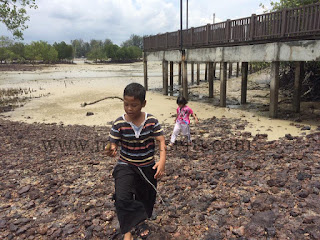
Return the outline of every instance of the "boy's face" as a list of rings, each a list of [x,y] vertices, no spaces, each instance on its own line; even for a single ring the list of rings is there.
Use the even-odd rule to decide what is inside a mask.
[[[129,118],[134,119],[140,117],[141,109],[146,106],[146,101],[143,102],[143,103],[138,99],[137,99],[132,96],[124,96],[124,109],[126,113],[129,117]]]

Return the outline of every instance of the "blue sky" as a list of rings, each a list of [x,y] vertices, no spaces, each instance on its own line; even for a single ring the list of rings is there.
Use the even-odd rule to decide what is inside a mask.
[[[51,43],[64,41],[69,44],[71,40],[80,38],[87,42],[93,39],[101,40],[110,39],[116,44],[120,45],[124,41],[130,38],[131,34],[144,35],[151,35],[159,33],[177,31],[180,27],[180,0],[76,0],[36,0],[38,7],[37,9],[27,10],[30,17],[28,24],[29,28],[24,31],[24,42],[28,43],[32,41],[42,40]],[[261,14],[263,11],[259,5],[261,3],[269,6],[270,0],[188,0],[189,4],[189,18],[188,27],[196,27],[205,25],[213,22],[213,12],[216,16],[216,22],[250,16],[252,13]],[[12,36],[6,29],[4,25],[0,22],[0,35]],[[186,0],[183,0],[183,7],[184,13],[183,19],[185,28],[186,16]]]

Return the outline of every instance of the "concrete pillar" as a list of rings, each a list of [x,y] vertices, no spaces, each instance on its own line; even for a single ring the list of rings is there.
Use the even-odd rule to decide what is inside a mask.
[[[148,88],[148,81],[147,66],[147,62],[145,58],[145,56],[143,61],[144,69],[144,86],[147,92]]]
[[[194,85],[194,62],[192,62],[191,65],[191,84]]]
[[[205,63],[205,81],[209,80],[208,79],[208,63]]]
[[[209,98],[213,98],[214,92],[214,84],[213,80],[214,78],[213,74],[214,70],[213,64],[214,66],[213,62],[210,62],[208,63],[209,67],[209,72],[208,76],[209,75],[208,79],[209,83]]]
[[[182,82],[182,71],[181,62],[179,62],[178,75],[178,85],[181,86]]]
[[[227,77],[231,78],[232,74],[232,69],[233,71],[232,67],[232,63],[230,61],[229,66],[229,76]]]
[[[295,79],[294,83],[293,102],[293,110],[297,113],[301,112],[300,111],[301,92],[302,81],[304,73],[304,62],[295,62]]]
[[[226,94],[227,78],[227,62],[223,62],[222,65],[222,71],[220,83],[220,106],[222,107],[226,107]]]
[[[187,101],[188,99],[188,89],[187,72],[187,61],[185,59],[185,51],[182,51],[182,66],[183,78],[182,82],[183,88],[183,96],[184,96]]]
[[[239,62],[237,62],[236,73],[236,77],[239,77]]]
[[[271,118],[275,118],[277,117],[278,105],[279,84],[279,70],[280,62],[278,61],[271,63],[271,74],[270,93],[270,106],[269,115]]]
[[[197,63],[197,85],[201,84],[200,83],[200,63]]]
[[[168,61],[163,60],[162,64],[163,66],[163,95],[168,95]]]
[[[174,83],[173,78],[174,77],[173,74],[173,63],[171,60],[170,65],[170,96],[173,96],[173,87]]]
[[[247,90],[248,74],[248,62],[242,62],[241,69],[242,67],[241,74],[242,72],[241,89],[241,104],[246,104],[247,100]]]

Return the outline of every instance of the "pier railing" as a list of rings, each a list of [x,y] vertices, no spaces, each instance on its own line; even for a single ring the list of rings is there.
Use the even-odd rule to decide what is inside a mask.
[[[181,35],[183,40],[182,49],[220,46],[231,45],[239,45],[263,42],[283,41],[297,39],[309,39],[320,38],[320,3],[310,5],[274,12],[258,15],[253,14],[249,17],[222,22],[214,24],[208,24],[204,26],[186,29],[182,31],[173,32],[144,37],[144,51],[151,51],[168,50],[181,49],[180,42]]]

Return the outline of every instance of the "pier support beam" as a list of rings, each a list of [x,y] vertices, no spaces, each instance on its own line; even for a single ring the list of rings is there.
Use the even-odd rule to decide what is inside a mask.
[[[144,71],[144,86],[146,90],[147,92],[148,90],[148,81],[147,66],[147,62],[145,58],[145,56],[143,61]]]
[[[205,81],[209,80],[208,79],[208,63],[205,63]]]
[[[272,118],[276,118],[277,116],[278,108],[278,104],[279,86],[279,70],[280,62],[278,61],[271,63],[271,74],[270,93],[270,105],[269,116]]]
[[[213,62],[209,62],[208,64],[209,72],[208,76],[210,77],[208,77],[209,83],[209,98],[213,98],[214,88],[214,81],[213,83],[214,75],[214,65],[213,67],[214,63]]]
[[[185,51],[182,51],[182,61],[183,77],[182,83],[183,87],[183,96],[184,96],[187,101],[188,99],[188,89],[187,72],[187,63],[185,57]]]
[[[216,62],[214,62],[213,65],[213,79],[217,78],[216,77]]]
[[[247,100],[247,90],[248,74],[248,62],[242,62],[241,68],[242,68],[241,72],[242,76],[241,83],[241,104],[246,104]],[[237,71],[238,73],[238,70]]]
[[[239,77],[239,62],[237,62],[236,71],[236,77]]]
[[[200,63],[197,63],[197,85],[201,84],[200,83]]]
[[[222,67],[222,71],[220,83],[220,106],[222,107],[226,107],[226,94],[227,78],[227,62],[223,62],[222,64],[221,62]]]
[[[178,85],[181,86],[182,82],[182,71],[181,62],[179,62],[178,73]]]
[[[304,62],[295,62],[295,80],[294,84],[293,103],[293,110],[297,113],[301,112],[300,111],[301,92],[302,81],[304,70]]]
[[[191,65],[191,84],[194,85],[194,62],[192,62]]]
[[[232,70],[233,65],[231,61],[229,64],[229,76],[227,77],[231,78],[232,77],[232,73],[233,69]]]
[[[168,95],[168,61],[163,60],[162,64],[163,66],[162,70],[163,68],[163,95]]]
[[[171,60],[170,65],[170,96],[173,96],[173,87],[174,83],[173,78],[174,78],[173,73],[173,66],[174,64]]]

